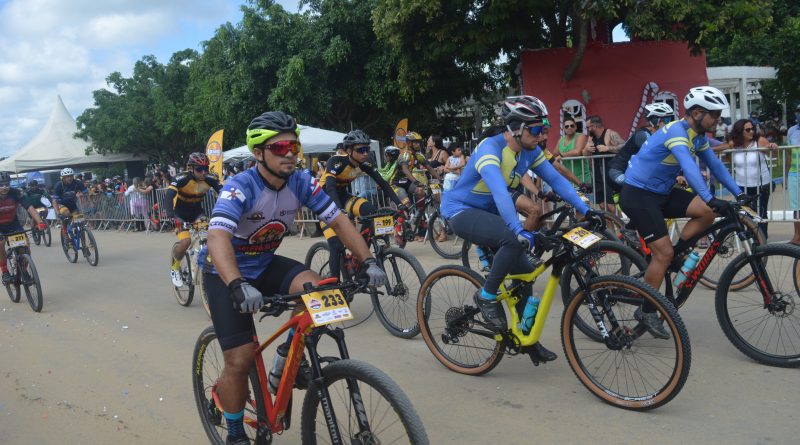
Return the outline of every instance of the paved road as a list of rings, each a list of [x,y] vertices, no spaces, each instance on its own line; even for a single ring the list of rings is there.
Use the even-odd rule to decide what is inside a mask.
[[[0,444],[202,443],[206,441],[193,400],[190,376],[192,348],[199,332],[211,323],[197,302],[188,308],[178,306],[171,292],[166,267],[171,235],[104,232],[97,234],[101,264],[95,269],[83,261],[69,265],[58,247],[34,247],[34,255],[43,280],[45,301],[43,313],[34,314],[26,303],[12,304],[4,295],[0,300]],[[352,356],[373,363],[386,372],[405,390],[421,416],[433,444],[626,443],[681,443],[772,444],[797,443],[798,405],[800,398],[798,370],[769,368],[750,361],[730,345],[716,322],[711,291],[699,290],[682,311],[692,342],[693,359],[690,378],[681,394],[667,406],[650,413],[632,413],[607,406],[586,391],[573,374],[563,357],[558,332],[561,304],[557,302],[547,321],[543,343],[560,353],[559,361],[535,368],[526,357],[507,358],[486,377],[468,377],[449,372],[434,359],[421,339],[403,340],[390,336],[374,318],[347,333]],[[302,260],[309,245],[316,240],[289,238],[280,249],[283,254]],[[413,245],[408,249],[420,258],[427,271],[443,263],[428,246]],[[299,444],[298,422],[275,443]],[[364,300],[353,303],[356,314],[368,314],[371,305]],[[278,320],[269,319],[259,325],[261,334],[277,327]]]

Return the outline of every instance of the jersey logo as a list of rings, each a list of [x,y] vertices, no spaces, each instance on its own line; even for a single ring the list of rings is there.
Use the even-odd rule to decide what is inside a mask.
[[[280,220],[271,220],[249,236],[247,245],[238,246],[237,249],[246,254],[256,254],[266,252],[271,252],[277,249],[281,243],[283,237],[287,230],[286,224]]]
[[[246,199],[242,191],[235,188],[229,190],[223,190],[219,196],[219,199],[224,199],[232,201],[236,199],[243,203]]]
[[[315,178],[311,178],[310,185],[311,194],[312,196],[316,196],[321,190],[321,189],[318,182]]]

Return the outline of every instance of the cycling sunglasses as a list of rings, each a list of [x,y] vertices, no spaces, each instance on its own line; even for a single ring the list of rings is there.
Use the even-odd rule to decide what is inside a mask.
[[[280,156],[286,156],[286,154],[290,152],[294,155],[298,154],[301,146],[300,142],[297,140],[283,140],[270,144],[264,145],[263,148],[270,151],[273,155]]]
[[[542,125],[534,126],[530,126],[526,127],[530,133],[530,134],[534,136],[538,136],[545,132],[546,132],[546,130],[549,126],[549,122],[547,119],[543,119],[541,122]]]
[[[194,167],[194,171],[201,172],[209,172],[209,168],[208,166],[202,167],[204,166],[196,166],[198,167]]]
[[[370,149],[370,146],[362,146],[364,147],[353,148],[354,151],[361,154],[365,154],[369,153]]]

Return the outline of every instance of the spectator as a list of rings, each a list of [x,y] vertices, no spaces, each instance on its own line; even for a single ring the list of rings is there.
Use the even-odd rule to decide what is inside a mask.
[[[428,156],[428,161],[435,170],[441,175],[443,174],[443,167],[450,155],[449,151],[444,146],[442,137],[438,135],[430,135],[427,141]]]
[[[791,156],[791,161],[784,160],[784,165],[786,170],[787,182],[786,186],[788,190],[791,209],[794,210],[794,219],[800,219],[800,178],[797,177],[800,175],[800,148],[794,148],[790,150]],[[797,105],[795,112],[795,125],[789,128],[787,134],[789,146],[800,147],[800,105]],[[790,242],[796,245],[800,245],[800,222],[794,221],[794,235]]]
[[[466,159],[460,146],[453,146],[452,153],[448,158],[443,167],[443,171],[445,172],[443,190],[445,192],[449,191],[455,184],[460,176],[463,169],[466,164]]]
[[[589,140],[584,149],[584,156],[598,156],[618,153],[625,142],[618,133],[613,130],[605,128],[601,118],[595,115],[587,118],[587,128],[589,132]],[[610,160],[606,158],[592,159],[593,168],[592,173],[594,179],[593,186],[595,202],[600,208],[611,212],[615,212],[615,207],[612,199],[613,193],[611,189],[610,182],[605,165]]]
[[[126,189],[124,193],[128,200],[132,218],[135,220],[135,231],[144,231],[145,229],[144,222],[147,218],[145,195],[143,193],[143,185],[139,177],[134,177],[131,186]]]
[[[724,122],[722,117],[718,118],[716,127],[714,135],[715,138],[721,141],[725,141],[728,136],[728,126]]]
[[[734,179],[737,184],[747,195],[758,195],[756,210],[762,218],[767,219],[768,202],[772,187],[772,175],[768,163],[768,158],[764,151],[750,151],[748,152],[737,152],[733,154],[732,159]],[[777,145],[770,142],[758,132],[758,128],[751,119],[739,119],[733,126],[731,137],[733,149],[754,149],[758,147],[768,147],[771,155],[776,153]],[[763,222],[759,226],[767,238],[767,223]]]

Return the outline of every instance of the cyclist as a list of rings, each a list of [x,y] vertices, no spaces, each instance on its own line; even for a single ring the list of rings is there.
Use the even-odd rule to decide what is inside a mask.
[[[189,155],[187,162],[187,172],[177,177],[171,182],[167,191],[167,214],[175,220],[175,229],[177,234],[178,242],[173,249],[172,256],[172,263],[170,273],[173,285],[177,287],[184,286],[180,271],[180,263],[191,243],[191,233],[183,228],[183,223],[194,223],[203,213],[202,202],[208,191],[212,189],[219,192],[222,186],[217,178],[209,173],[209,159],[204,153],[196,152]]]
[[[80,181],[75,180],[74,171],[70,168],[64,168],[60,173],[61,181],[55,184],[53,191],[53,206],[55,210],[60,216],[62,228],[62,232],[65,236],[67,223],[72,214],[78,211],[77,198],[81,197],[85,193],[89,193],[84,184]]]
[[[39,230],[43,230],[47,227],[33,207],[34,206],[24,203],[22,191],[10,186],[11,180],[11,173],[0,170],[0,235],[6,235],[25,231],[18,218],[17,209],[19,205],[23,205],[30,216],[37,225]],[[2,272],[2,282],[4,286],[11,281],[11,275],[8,270],[6,262],[5,243],[5,237],[0,240],[0,269]]]
[[[505,129],[502,133],[483,139],[466,165],[461,177],[453,189],[443,195],[441,210],[454,232],[467,241],[496,250],[492,266],[483,288],[476,292],[474,299],[487,322],[499,331],[506,328],[505,312],[496,300],[499,285],[509,272],[522,273],[533,271],[533,267],[526,257],[524,244],[531,248],[537,246],[547,248],[547,238],[537,232],[526,231],[518,219],[514,204],[508,190],[514,188],[529,168],[551,185],[556,192],[591,220],[602,223],[602,216],[582,201],[573,188],[546,159],[541,149],[537,146],[544,128],[548,125],[546,106],[534,96],[515,96],[506,98],[501,111]],[[541,361],[553,361],[557,356],[537,343],[531,353]],[[532,295],[532,288],[528,286],[527,295]]]
[[[617,154],[608,162],[608,171],[612,186],[618,193],[624,181],[625,177],[624,173],[632,156],[637,154],[647,139],[654,133],[672,121],[674,114],[672,107],[665,103],[661,102],[656,102],[645,105],[647,116],[648,125],[642,127],[635,132],[626,142]]]
[[[227,444],[250,444],[243,430],[243,411],[248,393],[248,376],[254,360],[257,344],[252,341],[256,333],[252,315],[262,307],[263,295],[292,293],[302,291],[304,282],[316,283],[320,277],[295,260],[274,254],[301,206],[307,206],[324,222],[334,229],[343,242],[365,266],[370,285],[381,286],[387,282],[386,275],[371,255],[367,246],[353,225],[309,174],[295,170],[296,158],[300,149],[298,127],[293,117],[273,110],[254,118],[247,128],[246,141],[257,162],[255,166],[235,176],[226,183],[214,207],[209,228],[207,249],[199,255],[205,271],[205,287],[208,297],[212,321],[224,354],[224,368],[217,383],[217,390],[228,428]],[[205,260],[208,252],[213,259],[213,265]]]
[[[406,148],[400,151],[397,162],[397,168],[391,184],[397,188],[393,189],[405,204],[411,196],[415,196],[417,201],[421,201],[425,195],[425,186],[427,186],[427,177],[424,172],[426,171],[437,180],[440,180],[440,176],[427,161],[424,155],[420,152],[422,148],[422,138],[417,132],[411,131],[406,136]],[[422,241],[422,226],[421,225],[414,241]],[[419,217],[424,209],[418,209],[417,217]]]
[[[46,191],[40,187],[37,180],[32,180],[28,183],[28,187],[25,194],[26,202],[25,207],[28,205],[32,206],[35,208],[39,207],[43,207],[45,205],[41,202],[41,198],[46,196]],[[34,223],[32,221],[32,229]]]
[[[713,175],[738,199],[743,199],[744,195],[724,166],[710,148],[706,133],[714,130],[718,118],[729,105],[726,96],[716,88],[705,86],[691,88],[683,103],[686,113],[683,119],[669,123],[648,138],[637,155],[632,158],[627,169],[619,200],[622,210],[629,216],[632,227],[637,229],[653,254],[643,279],[656,290],[660,288],[667,268],[672,261],[674,253],[664,218],[690,217],[680,236],[684,241],[713,224],[716,213],[723,213],[730,206],[729,202],[714,197],[707,187],[694,158],[695,154],[708,165]],[[662,325],[657,313],[637,309],[635,314],[654,337],[668,339],[669,334]],[[673,186],[681,169],[688,183],[696,194]]]
[[[323,189],[339,208],[344,210],[350,217],[355,218],[361,215],[368,215],[373,214],[377,211],[374,205],[364,198],[351,195],[348,189],[352,181],[364,173],[370,176],[376,183],[379,189],[383,191],[398,207],[402,211],[406,209],[396,194],[368,160],[370,145],[370,138],[362,131],[357,129],[349,132],[343,139],[343,144],[346,156],[333,156],[328,161],[320,183]],[[344,247],[333,229],[322,224],[323,234],[328,242],[330,250],[329,268],[332,277],[340,277],[340,255],[344,251]]]

